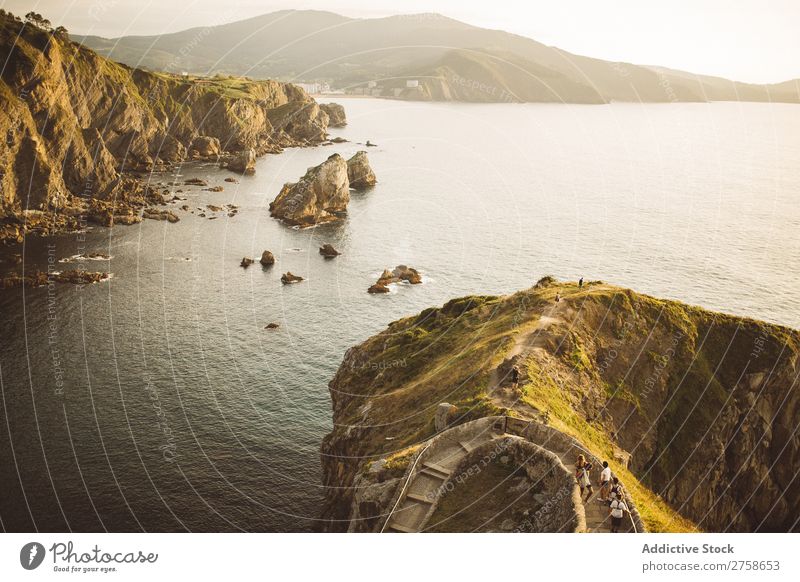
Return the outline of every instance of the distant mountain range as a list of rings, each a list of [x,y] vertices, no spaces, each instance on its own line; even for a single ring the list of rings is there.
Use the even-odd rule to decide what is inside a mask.
[[[109,40],[96,36],[72,37],[111,59],[133,66],[178,73],[246,75],[255,78],[274,78],[287,81],[325,83],[334,89],[406,99],[483,102],[546,102],[601,103],[613,101],[654,102],[697,102],[721,100],[800,103],[800,80],[768,85],[755,85],[664,68],[606,61],[573,54],[515,34],[473,26],[436,14],[401,15],[374,19],[354,19],[328,12],[287,10],[222,25],[195,28],[159,36],[127,36]]]

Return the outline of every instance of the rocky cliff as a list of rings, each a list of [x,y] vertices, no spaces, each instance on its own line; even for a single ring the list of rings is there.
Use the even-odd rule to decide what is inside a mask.
[[[193,78],[151,73],[114,63],[56,33],[25,24],[7,13],[0,14],[0,52],[5,56],[0,85],[0,213],[3,238],[18,238],[31,229],[46,231],[74,226],[80,214],[100,212],[102,222],[115,213],[106,207],[112,202],[120,206],[145,202],[155,194],[130,177],[130,172],[146,171],[189,158],[231,161],[323,141],[329,118],[301,88],[286,83],[230,78]]]
[[[800,332],[658,299],[597,282],[582,286],[545,279],[532,289],[504,297],[468,296],[391,324],[387,330],[350,349],[330,385],[335,429],[323,440],[322,455],[327,496],[322,520],[328,530],[352,529],[353,519],[386,514],[411,458],[435,432],[434,417],[441,402],[452,403],[451,425],[493,415],[507,415],[539,421],[574,439],[594,455],[609,460],[615,473],[623,479],[649,531],[797,531],[800,493],[795,477],[800,441],[797,432]]]

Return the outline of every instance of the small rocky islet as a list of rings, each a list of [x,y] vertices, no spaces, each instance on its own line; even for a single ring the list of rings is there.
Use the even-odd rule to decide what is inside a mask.
[[[51,272],[49,273],[37,270],[28,274],[13,273],[5,275],[0,281],[0,288],[4,289],[21,288],[32,288],[46,286],[52,283],[58,283],[80,285],[86,285],[101,282],[110,279],[110,274],[106,272],[95,272],[76,269],[59,272]]]
[[[286,183],[269,207],[270,215],[292,226],[312,226],[342,219],[345,214],[350,198],[350,188],[363,189],[374,185],[377,181],[367,157],[366,152],[360,151],[347,161],[338,153],[332,155],[319,165],[309,168],[304,176],[294,183]]]
[[[368,288],[368,293],[373,294],[384,294],[390,292],[389,285],[396,283],[405,282],[413,285],[422,284],[422,279],[421,274],[414,268],[403,265],[398,265],[394,270],[385,269],[380,276],[376,283]]]

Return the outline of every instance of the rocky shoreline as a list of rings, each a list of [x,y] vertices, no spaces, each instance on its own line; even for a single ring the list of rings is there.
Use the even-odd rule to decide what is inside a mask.
[[[85,228],[87,223],[105,226],[134,224],[141,221],[143,209],[164,203],[158,191],[143,180],[147,174],[189,161],[213,162],[239,175],[253,174],[256,157],[290,148],[325,144],[331,114],[337,127],[346,123],[343,107],[328,103],[324,110],[298,86],[276,81],[255,81],[239,77],[187,78],[175,75],[157,74],[117,64],[68,39],[23,23],[8,13],[0,14],[0,50],[13,57],[8,60],[0,81],[0,131],[4,136],[4,155],[0,162],[0,242],[18,243],[29,233],[46,236]]]

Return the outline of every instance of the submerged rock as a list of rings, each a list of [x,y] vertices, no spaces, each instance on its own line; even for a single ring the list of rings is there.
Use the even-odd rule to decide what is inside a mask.
[[[347,170],[350,187],[357,189],[362,189],[373,186],[377,183],[376,177],[371,167],[365,151],[359,151],[347,161]]]
[[[333,258],[342,254],[337,250],[330,244],[327,243],[319,248],[319,253],[326,258]]]
[[[272,266],[275,262],[275,258],[272,252],[268,251],[269,250],[264,250],[260,259],[261,266]]]
[[[91,272],[83,270],[68,270],[54,275],[55,280],[62,283],[69,283],[79,285],[81,285],[99,282],[109,278],[109,274],[104,272]]]
[[[247,257],[243,257],[240,263],[240,266],[246,269],[254,263],[254,259]]]
[[[6,289],[24,287],[39,287],[47,285],[53,282],[83,285],[100,282],[108,279],[111,276],[105,272],[93,272],[82,270],[70,270],[48,274],[39,270],[27,275],[15,273],[7,275],[0,280],[0,288]]]
[[[272,322],[265,326],[265,329],[271,329],[269,330],[277,329],[281,326],[278,323]]]
[[[207,186],[208,185],[207,181],[199,178],[189,178],[184,181],[184,185],[185,185]]]
[[[308,169],[306,173],[298,182],[285,184],[279,194],[270,205],[270,215],[292,225],[311,225],[336,220],[345,212],[349,201],[349,183],[347,162],[338,154],[334,154],[321,164]]]
[[[288,272],[281,276],[281,281],[284,285],[288,284],[297,283],[303,281],[304,279],[303,277],[295,275],[290,272]]]

